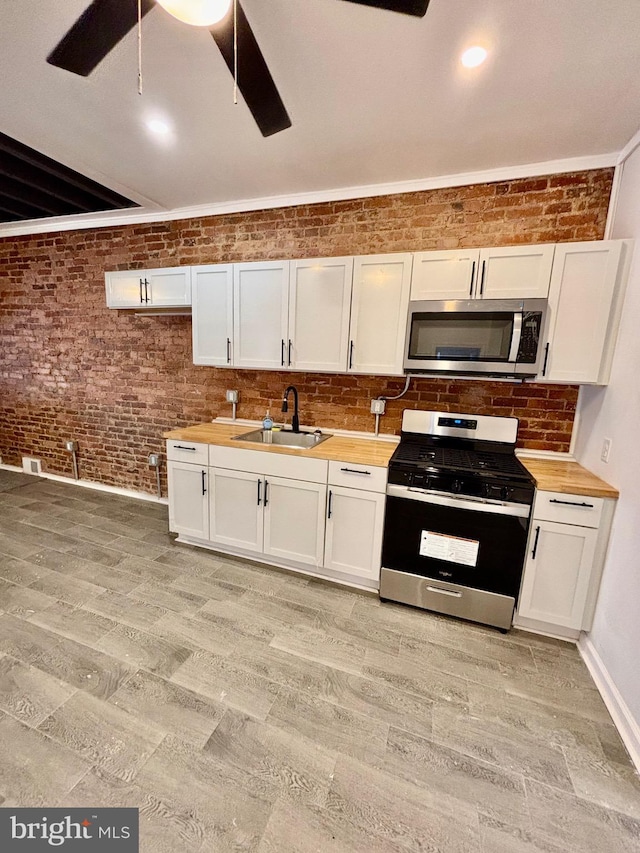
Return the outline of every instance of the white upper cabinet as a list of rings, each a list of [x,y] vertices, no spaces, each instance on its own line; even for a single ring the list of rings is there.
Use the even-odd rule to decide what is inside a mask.
[[[491,299],[518,298],[544,298],[548,296],[555,245],[540,244],[484,249],[480,250],[475,294],[476,298]]]
[[[495,248],[440,251],[415,253],[411,286],[411,300],[444,300],[526,298],[546,298],[548,294],[554,253],[554,244],[548,245],[527,245]]]
[[[412,265],[412,255],[407,253],[356,257],[354,261],[353,285],[348,362],[348,370],[353,373],[386,375],[403,375],[403,359]]]
[[[467,299],[472,298],[475,285],[479,254],[479,249],[465,250],[435,251],[414,253],[410,300],[428,300]]]
[[[288,363],[288,311],[289,261],[274,261],[242,264],[235,264],[233,269],[234,285],[234,323],[233,366],[269,369],[280,369]]]
[[[105,273],[106,300],[108,308],[156,308],[187,307],[191,305],[191,267],[177,267],[134,271],[117,271]]]
[[[345,372],[347,365],[348,340],[353,264],[353,258],[329,258],[325,259],[290,261],[289,314],[286,366],[297,370],[331,372]]]
[[[223,265],[197,266],[192,268],[192,316],[193,360],[196,365],[228,366],[232,365],[233,317],[233,264]]]
[[[622,304],[625,261],[627,254],[627,244],[623,241],[600,241],[559,244],[556,248],[550,291],[546,339],[546,359],[540,379],[557,382],[606,384],[608,380]]]

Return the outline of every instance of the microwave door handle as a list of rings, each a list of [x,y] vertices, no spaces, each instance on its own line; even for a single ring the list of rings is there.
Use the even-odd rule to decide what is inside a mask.
[[[522,331],[522,312],[514,312],[513,329],[510,351],[509,350],[508,360],[511,364],[516,362],[520,346]]]

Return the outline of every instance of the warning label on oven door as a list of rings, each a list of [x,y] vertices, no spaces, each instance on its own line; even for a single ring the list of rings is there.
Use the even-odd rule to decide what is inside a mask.
[[[476,566],[478,557],[479,541],[446,535],[429,531],[422,530],[419,554],[423,556],[469,566]]]

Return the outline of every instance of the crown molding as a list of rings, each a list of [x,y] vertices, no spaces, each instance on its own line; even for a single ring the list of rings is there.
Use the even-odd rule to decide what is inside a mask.
[[[140,209],[59,217],[5,224],[0,226],[0,238],[6,238],[55,232],[104,228],[127,225],[173,221],[268,209],[407,193],[453,187],[513,180],[544,175],[613,167],[619,162],[619,152],[612,152],[607,154],[577,157],[502,167],[480,171],[459,173],[405,181],[339,188],[223,202],[173,209]]]

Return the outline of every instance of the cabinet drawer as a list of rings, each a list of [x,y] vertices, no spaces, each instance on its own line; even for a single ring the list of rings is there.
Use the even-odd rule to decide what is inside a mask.
[[[368,491],[384,493],[386,489],[387,477],[387,468],[385,467],[357,464],[348,462],[329,461],[329,484]]]
[[[198,465],[208,465],[208,444],[192,442],[185,440],[167,440],[167,459],[170,461],[179,461],[192,463]]]
[[[599,527],[603,506],[603,499],[582,495],[537,491],[533,515],[535,519],[595,528]]]
[[[325,484],[327,480],[327,461],[296,456],[291,454],[257,451],[241,448],[233,448],[214,445],[209,446],[209,464],[214,467],[256,473],[267,476],[274,476]]]

